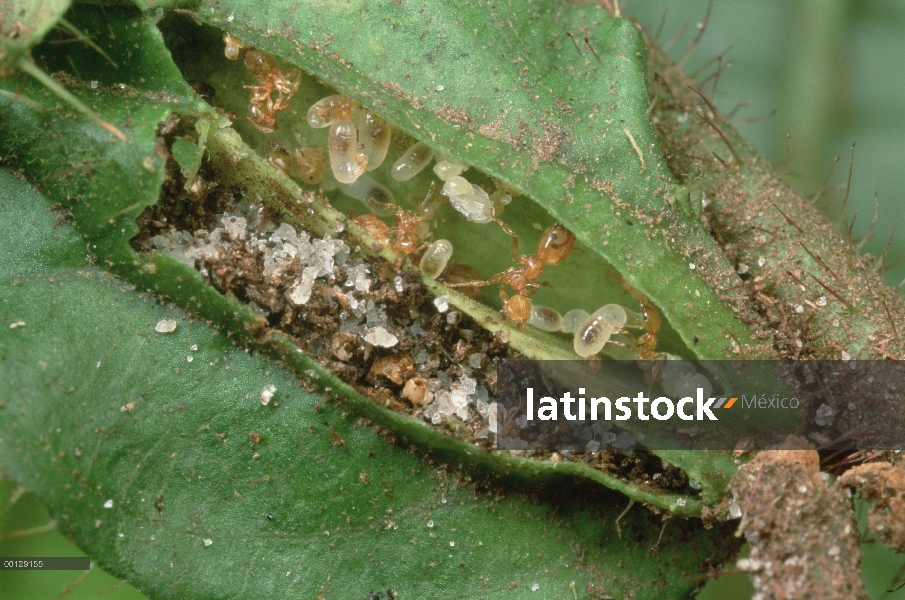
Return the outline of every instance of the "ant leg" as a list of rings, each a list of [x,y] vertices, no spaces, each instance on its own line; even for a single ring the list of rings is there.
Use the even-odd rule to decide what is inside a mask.
[[[432,219],[444,200],[444,197],[435,190],[436,182],[432,180],[428,192],[420,206],[423,219]]]
[[[497,283],[501,280],[502,274],[499,274],[486,281],[475,281],[455,283],[443,283],[447,287],[482,287],[492,285]],[[501,291],[502,294],[502,288]]]
[[[519,263],[518,256],[518,236],[516,232],[509,226],[495,216],[494,215],[493,219],[496,223],[500,225],[504,232],[511,236],[513,240],[511,244],[511,251],[512,257],[514,262]]]

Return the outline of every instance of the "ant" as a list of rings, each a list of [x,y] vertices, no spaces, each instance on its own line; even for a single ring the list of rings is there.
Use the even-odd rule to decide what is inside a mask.
[[[297,90],[300,82],[298,72],[294,72],[295,77],[294,81],[283,74],[277,66],[273,57],[254,48],[250,48],[245,53],[244,62],[250,73],[258,81],[258,85],[251,86],[252,94],[250,101],[248,120],[260,131],[264,133],[272,133],[276,127],[275,120],[275,113],[287,108],[293,95]],[[272,97],[276,91],[276,98]]]
[[[407,210],[398,205],[382,202],[373,198],[373,202],[394,211],[395,227],[391,229],[374,214],[363,215],[354,219],[356,223],[377,239],[389,241],[390,248],[394,253],[406,256],[410,256],[423,247],[422,241],[428,236],[429,230],[428,220],[432,218],[435,212],[438,199],[435,195],[435,182],[432,182],[425,198],[421,203],[418,213]]]
[[[576,237],[560,223],[554,224],[545,231],[538,243],[536,254],[518,256],[518,236],[510,227],[498,219],[494,218],[507,234],[512,236],[511,252],[513,260],[521,266],[510,268],[486,281],[475,281],[450,284],[450,287],[478,287],[500,283],[499,296],[503,303],[502,312],[505,320],[517,322],[519,329],[523,328],[530,318],[532,310],[530,298],[537,290],[541,284],[535,282],[541,275],[545,266],[557,264],[566,258],[572,251]],[[512,297],[508,296],[504,288],[506,285],[516,292]]]
[[[662,357],[662,353],[655,352],[655,348],[657,343],[657,333],[661,326],[661,316],[659,310],[654,307],[647,296],[635,290],[631,294],[639,303],[641,307],[641,318],[645,333],[635,340],[637,352],[640,360],[657,360]]]
[[[635,345],[634,348],[640,361],[645,361],[642,367],[645,375],[645,381],[652,386],[662,377],[664,365],[665,354],[655,350],[658,339],[657,334],[661,326],[661,318],[660,311],[651,304],[649,297],[639,291],[629,287],[629,293],[640,305],[641,324],[645,332],[637,338],[631,338]]]

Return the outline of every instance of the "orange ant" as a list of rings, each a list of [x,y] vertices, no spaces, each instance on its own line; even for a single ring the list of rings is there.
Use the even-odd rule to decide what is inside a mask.
[[[406,256],[411,255],[423,247],[422,241],[426,238],[429,232],[428,220],[433,217],[438,199],[435,196],[435,182],[432,182],[425,198],[421,205],[418,213],[407,210],[398,205],[380,201],[374,198],[371,199],[373,203],[394,210],[395,227],[391,229],[374,214],[363,215],[354,219],[356,223],[377,239],[389,241],[390,248],[394,253]]]
[[[659,310],[654,307],[647,296],[635,290],[631,294],[639,303],[641,307],[641,318],[645,333],[635,340],[637,352],[640,360],[657,360],[662,357],[662,353],[655,352],[655,348],[657,343],[657,333],[661,326],[661,318]]]
[[[272,133],[276,127],[275,120],[275,113],[287,108],[293,95],[297,91],[300,81],[297,75],[294,81],[284,75],[277,66],[273,57],[251,47],[245,53],[244,62],[250,73],[259,83],[255,86],[245,86],[252,89],[249,110],[250,115],[248,119],[260,131],[264,133]],[[276,99],[272,96],[276,91]]]
[[[639,302],[641,310],[641,320],[645,333],[633,340],[639,361],[651,361],[643,366],[646,382],[651,385],[658,381],[662,375],[665,357],[664,353],[655,351],[657,340],[657,333],[661,326],[661,316],[659,310],[652,305],[649,298],[644,294],[637,290],[630,288],[629,292],[632,297]]]
[[[478,287],[500,283],[499,296],[503,303],[502,313],[506,320],[515,321],[519,328],[523,328],[530,318],[532,310],[530,298],[539,288],[541,284],[535,282],[541,275],[545,266],[557,264],[566,258],[572,251],[576,237],[561,224],[554,224],[546,230],[538,243],[536,254],[518,256],[518,236],[510,227],[498,219],[494,219],[512,239],[511,252],[513,260],[521,266],[512,267],[488,280],[454,283],[450,287]],[[505,291],[504,286],[510,287],[516,294],[510,297]]]

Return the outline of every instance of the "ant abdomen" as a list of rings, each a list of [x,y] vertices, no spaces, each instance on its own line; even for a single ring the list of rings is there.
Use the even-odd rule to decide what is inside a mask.
[[[448,285],[455,285],[462,294],[473,299],[479,298],[480,294],[481,288],[477,286],[458,286],[461,284],[480,280],[480,274],[473,268],[468,265],[459,263],[450,263],[439,280]]]
[[[435,280],[443,273],[453,252],[452,244],[448,240],[440,239],[433,243],[429,244],[422,257],[419,264],[420,271],[429,278]]]
[[[576,329],[573,341],[574,350],[580,357],[585,358],[598,354],[609,340],[612,335],[619,332],[628,320],[625,308],[617,304],[609,304],[600,308],[588,317],[586,321]]]
[[[526,297],[522,295],[516,295],[509,298],[504,302],[502,311],[506,319],[518,323],[520,329],[530,320],[532,309],[531,301]]]
[[[244,62],[250,74],[258,80],[266,80],[276,68],[276,64],[273,58],[269,55],[251,47],[245,54]]]
[[[576,239],[573,233],[568,230],[561,224],[556,224],[548,229],[538,244],[536,256],[546,265],[551,265],[556,264],[567,257],[571,252],[574,246]]]

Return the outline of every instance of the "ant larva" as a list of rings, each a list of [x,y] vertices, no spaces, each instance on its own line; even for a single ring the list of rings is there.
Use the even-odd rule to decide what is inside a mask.
[[[536,254],[518,256],[518,236],[510,227],[498,219],[493,219],[512,237],[511,252],[513,258],[520,266],[510,268],[486,281],[476,281],[450,284],[450,287],[485,286],[500,283],[499,296],[503,303],[502,312],[506,320],[515,321],[521,329],[528,323],[532,313],[531,297],[541,285],[535,281],[540,277],[545,266],[557,264],[566,258],[571,253],[576,237],[561,224],[554,224],[546,230],[538,243]],[[506,285],[516,292],[510,298],[505,290]]]
[[[316,102],[309,108],[306,119],[311,128],[329,128],[328,147],[331,168],[334,176],[339,183],[349,185],[355,184],[366,171],[372,171],[382,164],[388,151],[391,139],[391,128],[377,117],[373,112],[362,108],[350,98],[339,95],[331,95]]]
[[[251,87],[252,91],[249,108],[249,120],[260,131],[264,133],[272,133],[276,127],[275,120],[276,113],[287,108],[293,95],[297,91],[300,80],[297,70],[293,80],[285,75],[277,66],[273,57],[254,48],[246,49],[244,62],[250,73],[259,83]],[[228,44],[227,51],[232,48]],[[272,96],[276,91],[276,99]]]

